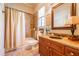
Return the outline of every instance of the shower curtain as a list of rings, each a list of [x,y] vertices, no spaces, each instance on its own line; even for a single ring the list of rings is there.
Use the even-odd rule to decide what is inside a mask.
[[[25,27],[26,32],[25,30],[26,33],[25,36],[28,37],[32,36],[31,35],[30,24],[30,17],[31,19],[30,15],[26,14],[25,18],[26,16],[26,19],[25,24],[26,22]]]
[[[5,10],[5,45],[4,43],[5,47],[5,51],[9,51],[17,48],[20,47],[25,39],[25,24],[26,16],[25,18],[26,14],[23,12],[21,12],[11,8],[6,7]]]

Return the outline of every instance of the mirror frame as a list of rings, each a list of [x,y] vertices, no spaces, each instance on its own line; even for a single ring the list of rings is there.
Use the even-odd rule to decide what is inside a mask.
[[[53,31],[55,29],[59,30],[57,29],[62,29],[71,30],[72,29],[72,25],[69,27],[54,27],[54,22],[53,24],[54,20],[54,15],[53,11],[54,13],[53,9],[54,7],[54,9],[64,4],[65,3],[60,3],[56,5],[57,6],[52,7],[52,12],[51,10],[52,14],[51,16],[52,18],[52,27],[51,25]],[[71,8],[70,6],[71,10],[71,14],[70,12],[71,16],[76,16],[76,3],[71,3]]]

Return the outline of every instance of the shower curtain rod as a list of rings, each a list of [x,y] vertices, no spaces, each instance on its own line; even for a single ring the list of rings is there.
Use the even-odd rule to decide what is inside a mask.
[[[10,8],[17,11],[23,12],[27,14],[31,15],[33,15],[24,11],[13,8],[5,6],[7,7],[4,8]]]

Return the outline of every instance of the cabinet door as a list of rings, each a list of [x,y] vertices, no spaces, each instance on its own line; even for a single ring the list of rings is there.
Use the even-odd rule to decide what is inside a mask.
[[[43,48],[41,44],[39,44],[39,52],[41,56],[43,53]]]
[[[44,56],[48,56],[49,54],[49,41],[47,39],[43,38],[40,37],[39,40],[39,51],[40,55]]]
[[[50,46],[51,48],[56,50],[57,51],[62,54],[64,54],[64,45],[57,42],[51,41],[50,40],[51,45]]]
[[[44,50],[43,52],[44,49],[42,41],[43,43],[43,41],[40,37],[39,42],[39,52],[41,56],[44,54]]]
[[[79,56],[79,50],[74,49],[70,47],[65,47],[65,55],[68,56]]]
[[[49,52],[49,56],[53,56],[53,50],[50,46]]]
[[[57,51],[53,49],[53,56],[64,56],[62,54]]]

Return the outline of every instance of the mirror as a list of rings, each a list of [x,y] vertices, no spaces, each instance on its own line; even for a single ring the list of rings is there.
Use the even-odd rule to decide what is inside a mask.
[[[73,6],[74,3],[60,3],[58,4],[52,8],[52,29],[71,29],[72,28],[71,25],[66,25],[67,20],[69,20],[69,17],[75,15],[74,11],[76,11],[72,8],[74,8],[74,4]],[[73,12],[72,13],[72,11],[73,11]]]

